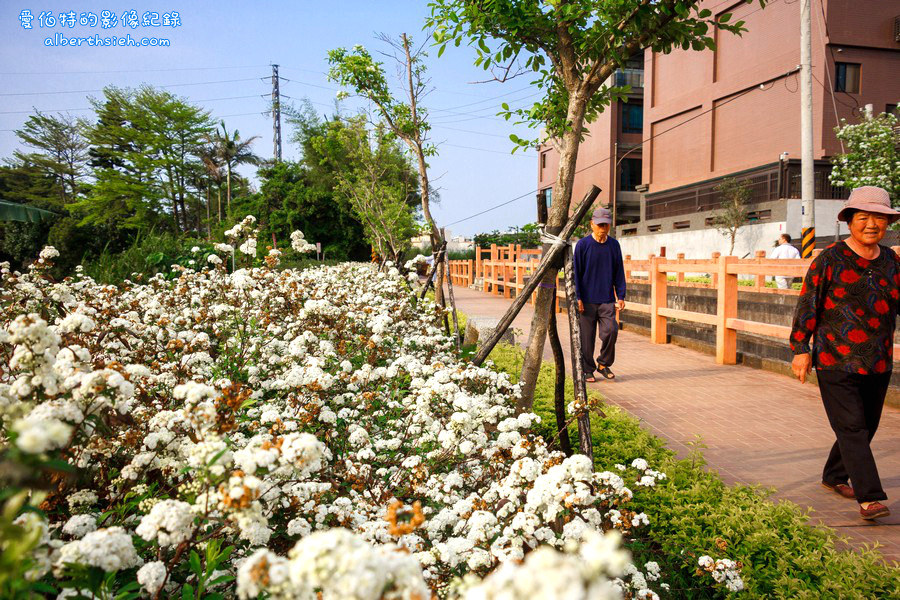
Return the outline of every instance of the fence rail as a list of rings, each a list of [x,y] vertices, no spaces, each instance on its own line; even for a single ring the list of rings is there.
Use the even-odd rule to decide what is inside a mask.
[[[627,283],[650,283],[650,304],[627,302],[625,310],[650,315],[650,341],[656,344],[667,344],[667,326],[669,318],[708,325],[716,327],[716,363],[721,364],[735,364],[737,360],[737,332],[743,332],[785,340],[790,338],[791,327],[738,318],[738,293],[744,291],[789,295],[799,295],[799,290],[766,287],[766,277],[804,277],[812,259],[766,259],[763,252],[757,252],[756,258],[744,259],[714,253],[710,259],[685,259],[681,253],[674,260],[653,256],[646,260],[634,260],[627,254],[624,263]],[[489,249],[476,249],[476,259],[450,261],[450,272],[454,285],[472,286],[479,282],[483,292],[512,299],[524,288],[525,283],[537,267],[541,250],[524,250],[519,246],[493,246]],[[670,284],[682,287],[701,287],[717,290],[716,313],[706,313],[668,308],[667,292]],[[557,283],[557,298],[565,300],[564,282],[561,273]],[[706,275],[709,282],[687,282],[686,275]],[[900,345],[894,345],[895,360],[900,360]],[[565,310],[564,302],[557,302],[558,313]],[[739,278],[747,281],[752,285],[739,285]],[[529,300],[533,305],[536,291]],[[673,281],[669,280],[670,274],[674,275]]]

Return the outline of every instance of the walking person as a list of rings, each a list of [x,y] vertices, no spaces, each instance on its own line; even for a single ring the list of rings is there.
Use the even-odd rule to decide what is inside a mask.
[[[802,257],[796,247],[791,244],[792,238],[788,233],[782,233],[779,238],[776,246],[770,254],[770,258],[775,259],[799,259]],[[777,289],[789,289],[792,278],[781,276],[775,276]]]
[[[588,382],[595,382],[594,372],[599,371],[600,376],[610,380],[616,378],[610,368],[614,364],[618,325],[616,318],[616,310],[623,310],[626,290],[623,259],[619,242],[609,235],[612,220],[610,211],[605,208],[599,208],[593,212],[591,222],[592,234],[577,241],[574,252],[575,287],[578,307],[583,370]],[[602,348],[595,361],[593,356],[598,329]]]
[[[893,339],[900,295],[900,273],[897,256],[889,247],[879,245],[890,224],[900,218],[900,212],[892,209],[888,192],[878,187],[866,186],[853,190],[837,218],[848,223],[850,237],[827,248],[813,261],[806,275],[795,313],[790,343],[793,354],[792,370],[802,383],[814,365],[826,414],[836,438],[823,470],[822,485],[847,498],[855,498],[859,504],[861,517],[869,520],[890,515],[890,511],[882,502],[886,500],[870,445],[879,423],[891,375]]]

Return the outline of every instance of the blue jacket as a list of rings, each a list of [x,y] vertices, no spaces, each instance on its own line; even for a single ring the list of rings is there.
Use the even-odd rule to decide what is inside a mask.
[[[584,303],[595,304],[605,304],[625,299],[626,286],[623,259],[620,244],[611,236],[602,244],[596,241],[591,234],[577,242],[574,252],[574,264],[576,297]]]

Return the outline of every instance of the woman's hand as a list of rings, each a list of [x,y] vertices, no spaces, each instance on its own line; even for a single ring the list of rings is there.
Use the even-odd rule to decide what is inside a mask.
[[[811,357],[810,353],[796,354],[792,361],[791,368],[794,375],[797,376],[801,383],[805,383],[807,376],[810,372],[812,367]]]

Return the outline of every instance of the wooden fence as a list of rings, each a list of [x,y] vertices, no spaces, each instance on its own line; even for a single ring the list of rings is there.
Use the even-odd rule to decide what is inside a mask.
[[[766,288],[766,276],[789,277],[804,277],[812,259],[767,259],[761,251],[754,259],[743,259],[715,254],[709,259],[685,259],[682,253],[674,260],[653,256],[646,260],[634,260],[629,256],[625,257],[624,264],[627,282],[650,284],[650,305],[627,301],[625,310],[648,314],[651,325],[650,340],[656,344],[667,344],[667,321],[673,319],[710,325],[716,327],[716,363],[721,364],[735,364],[737,357],[737,332],[743,332],[787,340],[792,332],[790,327],[742,319],[738,318],[738,290],[778,294],[798,295],[799,291],[791,289]],[[540,260],[540,250],[526,250],[513,246],[501,247],[493,246],[489,249],[476,249],[476,260],[449,261],[454,285],[471,286],[480,278],[482,291],[507,298],[516,297]],[[715,314],[695,312],[671,308],[667,306],[667,287],[671,285],[713,288],[717,290],[717,308]],[[557,299],[565,300],[564,282],[561,273],[557,286]],[[707,275],[708,282],[686,282],[687,275]],[[894,345],[895,360],[900,359],[900,345]],[[749,281],[753,285],[739,285],[739,279]],[[561,302],[557,302],[558,311],[565,310]],[[533,304],[536,292],[530,300]]]

